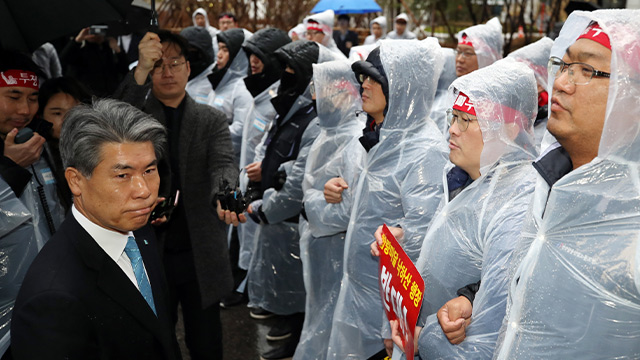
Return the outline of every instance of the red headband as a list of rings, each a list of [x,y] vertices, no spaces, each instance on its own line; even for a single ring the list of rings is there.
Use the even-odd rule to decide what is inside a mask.
[[[317,23],[310,23],[307,28],[307,31],[312,30],[314,30],[323,33],[323,29],[320,27],[319,27]]]
[[[467,45],[473,47],[472,41],[468,40],[468,37],[465,33],[459,41],[458,44],[461,45]]]
[[[583,38],[591,40],[596,42],[602,45],[611,50],[611,45],[609,37],[596,22],[586,28],[582,34],[577,39],[583,39]]]
[[[460,91],[454,103],[453,108],[454,110],[458,110],[475,116],[476,114],[475,109],[472,102],[471,101],[468,97],[468,96],[461,92]]]
[[[39,90],[39,83],[38,76],[34,72],[22,70],[18,70],[12,69],[0,73],[0,87],[24,87],[31,88],[35,90]]]

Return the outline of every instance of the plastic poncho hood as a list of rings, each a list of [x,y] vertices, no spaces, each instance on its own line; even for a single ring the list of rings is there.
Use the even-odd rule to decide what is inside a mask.
[[[467,41],[470,41],[473,45],[474,50],[477,56],[479,69],[487,66],[502,58],[503,41],[502,26],[498,18],[493,18],[485,24],[476,25],[468,28],[458,33],[457,37],[459,41],[466,35],[467,37]]]
[[[359,143],[358,138],[365,116],[355,112],[361,109],[361,101],[358,92],[358,84],[347,60],[342,60],[313,65],[313,79],[316,90],[316,100],[320,132],[309,151],[302,188],[304,192],[304,204],[308,221],[300,221],[300,248],[306,294],[305,321],[302,334],[293,359],[326,359],[328,341],[336,302],[340,289],[344,251],[344,239],[350,215],[344,210],[350,208],[352,190],[348,189],[343,194],[343,201],[338,204],[328,204],[324,198],[323,191],[324,185],[329,179],[340,176],[350,184],[361,170],[364,160],[365,151]]]
[[[268,28],[257,31],[251,38],[248,38],[242,46],[248,56],[253,54],[259,58],[264,65],[263,73],[271,72],[275,72],[279,74],[282,70],[280,65],[274,53],[279,48],[291,42],[291,40],[284,31],[276,28]],[[249,75],[251,75],[251,70],[249,67]]]
[[[505,311],[511,254],[517,245],[520,232],[534,189],[535,170],[531,165],[536,153],[531,147],[536,105],[536,86],[533,72],[525,65],[506,58],[455,80],[452,86],[460,86],[465,95],[469,95],[474,104],[484,143],[483,158],[488,151],[495,160],[481,169],[482,174],[451,200],[446,203],[436,216],[425,237],[417,266],[425,282],[425,286],[421,316],[427,322],[419,338],[420,352],[429,354],[432,358],[453,359],[486,359],[491,357]],[[444,335],[435,314],[447,301],[455,297],[458,289],[481,280],[482,284],[474,300],[471,324],[466,330],[466,339],[458,345],[451,345]],[[505,107],[513,108],[530,116],[517,124],[513,124],[513,114],[495,110]],[[521,96],[521,105],[516,97],[507,95],[511,90]],[[489,107],[483,104],[490,101],[496,105]],[[518,126],[519,132],[513,134],[514,126]],[[512,137],[523,140],[510,141]]]
[[[374,18],[371,22],[370,27],[371,33],[372,31],[373,24],[377,24],[381,26],[382,30],[382,37],[383,39],[386,35],[387,31],[387,20],[385,16],[381,16]]]
[[[357,111],[362,110],[362,105],[359,93],[359,85],[347,61],[332,61],[320,64],[313,64],[313,73],[314,85],[316,89],[316,108],[318,113],[319,123],[321,127],[326,129],[338,127],[345,121],[352,121]],[[348,71],[344,70],[346,65]]]
[[[200,27],[193,26],[185,28],[181,31],[180,35],[184,37],[188,42],[190,47],[188,57],[191,69],[190,80],[199,75],[213,63],[215,55],[211,36],[207,30]]]
[[[505,59],[461,77],[454,81],[450,87],[451,94],[457,91],[464,93],[473,103],[482,134],[484,145],[481,155],[480,169],[481,175],[500,159],[514,160],[534,160],[537,154],[532,126],[537,113],[537,86],[533,72],[528,66],[510,59]]]
[[[294,70],[296,79],[295,89],[298,94],[302,94],[308,86],[312,76],[312,64],[318,62],[319,56],[319,45],[314,42],[306,40],[298,40],[282,47],[275,52],[275,56],[280,62],[282,68],[289,66]]]
[[[214,69],[213,73],[209,76],[212,86],[214,90],[230,81],[239,77],[243,79],[246,75],[246,70],[248,66],[248,61],[247,56],[242,49],[242,45],[245,39],[245,35],[243,29],[235,29],[231,29],[217,34],[217,41],[226,44],[229,51],[229,60],[223,69]]]
[[[640,87],[638,61],[640,50],[640,10],[599,10],[592,12],[575,11],[568,18],[551,50],[551,56],[562,57],[591,22],[595,21],[609,37],[611,45],[611,76],[608,82],[608,94],[603,128],[597,156],[590,162],[572,170],[550,185],[539,175],[530,214],[522,232],[522,256],[518,256],[509,291],[509,308],[501,331],[502,345],[496,351],[496,359],[540,358],[637,358],[640,353],[640,337],[637,330],[640,322],[640,271],[638,267],[640,256],[640,242],[637,235],[640,230],[640,190],[638,170],[640,136]],[[550,75],[549,87],[555,79]]]
[[[401,226],[406,232],[401,244],[411,259],[417,259],[425,232],[442,198],[442,183],[440,171],[447,165],[446,144],[435,124],[428,118],[436,87],[437,77],[442,68],[442,58],[439,44],[435,38],[423,40],[380,41],[380,58],[389,82],[389,96],[388,111],[380,130],[380,140],[366,155],[362,170],[356,183],[348,185],[355,188],[344,248],[344,268],[341,287],[334,314],[329,346],[329,359],[367,359],[382,349],[382,319],[384,315],[378,287],[378,263],[370,254],[370,246],[375,230],[384,223]]]
[[[204,8],[198,8],[193,12],[192,17],[193,26],[197,26],[196,21],[196,15],[198,15],[199,14],[204,16],[205,20],[205,27],[208,31],[212,26],[210,24],[207,12],[206,11]]]
[[[382,40],[380,47],[380,56],[388,79],[390,99],[388,105],[389,109],[381,128],[381,141],[387,136],[398,133],[403,135],[423,126],[430,112],[436,89],[435,84],[430,81],[417,81],[412,79],[437,79],[442,70],[443,62],[439,46],[435,38],[428,38],[421,41],[404,41],[399,44],[391,40]],[[411,47],[421,48],[424,53],[409,51]],[[423,66],[425,59],[433,62],[433,66]]]
[[[243,48],[248,58],[253,54],[260,59],[264,66],[262,72],[256,74],[252,74],[251,67],[247,66],[248,75],[244,80],[247,88],[255,98],[257,96],[281,78],[283,70],[275,55],[275,51],[279,48],[291,42],[291,40],[284,31],[274,28],[266,28],[257,32],[243,44]]]
[[[553,40],[547,37],[544,37],[539,40],[531,44],[525,46],[510,53],[507,57],[526,64],[534,71],[535,77],[539,85],[546,89],[548,84],[548,75],[547,66],[550,55],[551,48],[553,45]]]
[[[435,97],[430,116],[444,135],[448,135],[447,133],[449,125],[447,122],[446,110],[451,108],[450,94],[448,89],[451,84],[457,77],[455,67],[455,61],[456,53],[454,49],[448,48],[441,48],[444,61],[443,60],[444,65],[439,77]]]

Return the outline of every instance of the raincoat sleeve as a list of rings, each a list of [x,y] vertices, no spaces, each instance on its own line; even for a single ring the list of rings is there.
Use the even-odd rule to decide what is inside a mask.
[[[266,190],[263,197],[262,212],[270,224],[278,223],[297,215],[301,212],[303,199],[302,182],[304,178],[306,163],[310,148],[312,144],[319,132],[318,121],[316,117],[308,126],[303,134],[298,155],[292,166],[291,171],[287,171],[287,176],[286,181],[281,190],[275,192],[274,188]]]
[[[458,345],[452,345],[445,336],[438,322],[437,315],[433,314],[427,317],[425,326],[420,334],[419,341],[420,353],[429,354],[429,358],[464,359],[472,358],[477,359],[491,359],[506,310],[507,295],[509,280],[509,271],[512,255],[520,237],[523,221],[528,208],[526,202],[520,201],[503,207],[501,211],[493,217],[494,221],[492,229],[486,233],[488,240],[482,261],[481,284],[476,294],[473,303],[473,312],[470,325],[466,328],[466,339]]]
[[[229,128],[231,135],[232,143],[234,151],[238,160],[240,159],[241,148],[242,146],[244,123],[251,120],[249,120],[253,114],[253,98],[242,82],[239,81],[234,91],[235,93],[233,97],[233,120]]]
[[[358,176],[362,170],[364,159],[364,150],[356,137],[351,142],[350,147],[344,149],[343,154],[351,154],[348,156],[343,156],[341,164],[337,167],[342,171],[340,175],[347,183],[350,187],[342,192],[342,202],[335,204],[330,204],[326,202],[323,190],[310,188],[304,193],[304,205],[311,233],[316,237],[330,236],[347,230],[353,201],[354,193],[358,179]]]

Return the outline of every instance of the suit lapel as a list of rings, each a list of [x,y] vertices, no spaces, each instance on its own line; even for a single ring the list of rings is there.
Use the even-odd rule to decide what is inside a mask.
[[[158,319],[142,296],[139,291],[118,265],[110,258],[87,232],[77,222],[71,214],[69,217],[72,222],[72,234],[70,238],[87,266],[97,272],[97,286],[108,296],[121,306],[144,327],[164,344],[167,340]],[[157,269],[147,269],[148,273],[153,274],[155,283],[157,280]],[[163,295],[157,292],[151,282],[154,296],[158,296],[161,302]],[[146,260],[143,253],[143,261]]]

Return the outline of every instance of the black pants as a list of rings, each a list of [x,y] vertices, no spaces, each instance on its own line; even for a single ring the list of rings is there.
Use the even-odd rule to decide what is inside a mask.
[[[191,251],[177,253],[165,253],[164,258],[165,270],[169,287],[170,300],[169,305],[172,312],[172,316],[175,326],[178,318],[178,305],[181,304],[185,330],[185,340],[192,360],[215,359],[223,359],[222,330],[219,307],[217,303],[205,309],[202,308],[201,297],[193,262],[193,255]]]

